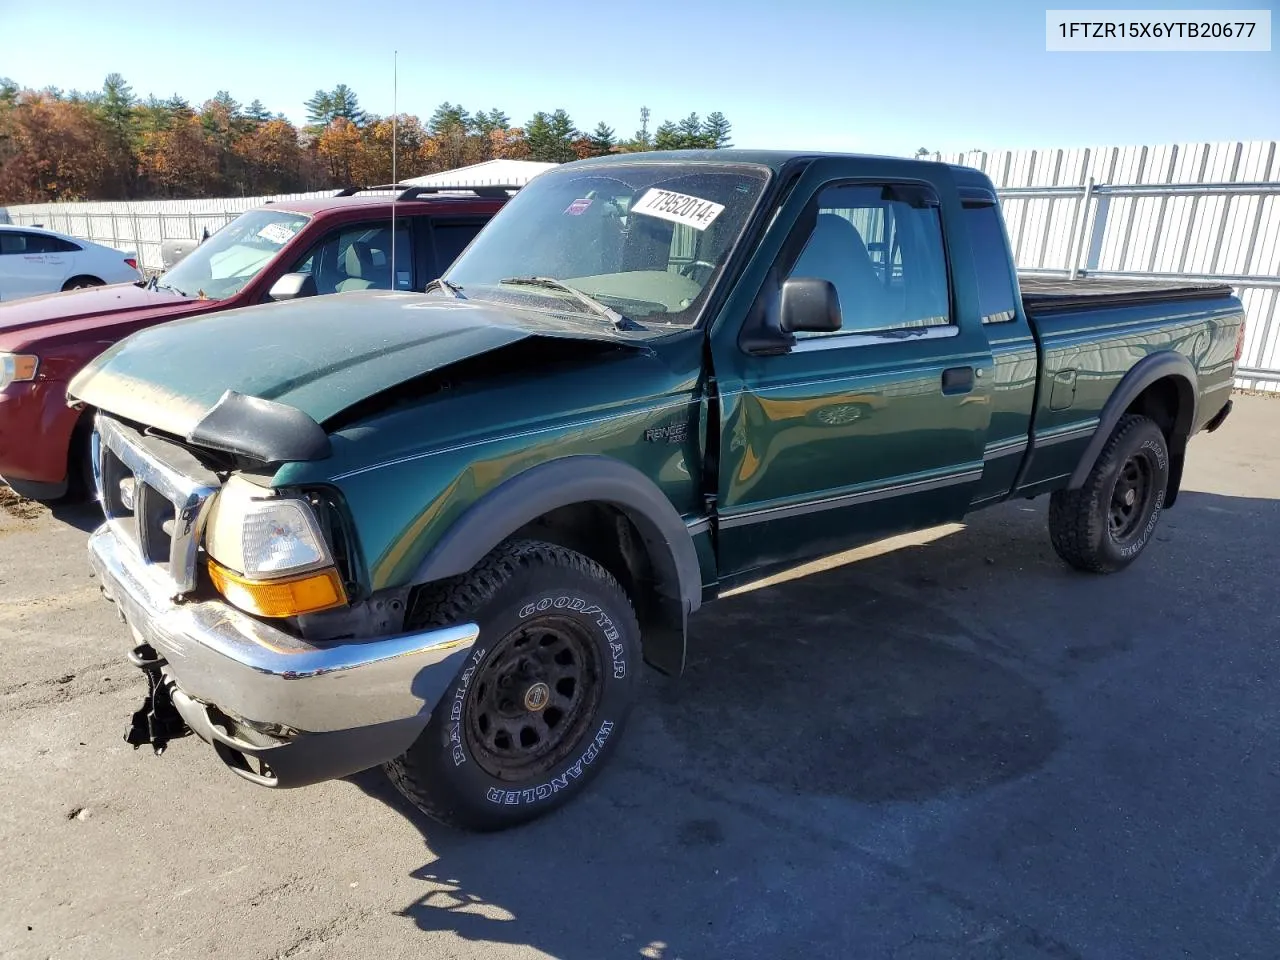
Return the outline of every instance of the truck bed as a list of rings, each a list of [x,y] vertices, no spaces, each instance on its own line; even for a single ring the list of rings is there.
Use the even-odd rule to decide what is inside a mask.
[[[1019,276],[1019,284],[1025,309],[1028,313],[1039,314],[1085,308],[1102,308],[1163,301],[1209,299],[1232,296],[1232,289],[1229,285],[1169,281],[1102,278],[1080,278],[1072,280],[1064,278],[1031,276]]]

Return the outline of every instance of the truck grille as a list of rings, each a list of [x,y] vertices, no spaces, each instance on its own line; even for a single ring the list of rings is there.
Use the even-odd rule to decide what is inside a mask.
[[[206,507],[221,481],[181,445],[158,437],[146,435],[100,412],[96,417],[92,445],[94,480],[106,520],[123,540],[132,545],[149,567],[172,583],[174,597],[193,591],[198,581],[198,553]]]

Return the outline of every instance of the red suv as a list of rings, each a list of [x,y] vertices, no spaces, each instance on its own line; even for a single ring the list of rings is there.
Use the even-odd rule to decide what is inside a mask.
[[[92,487],[87,458],[92,411],[75,411],[66,405],[65,385],[93,357],[138,329],[180,318],[289,298],[367,288],[419,291],[442,273],[517,188],[407,187],[396,195],[393,242],[392,194],[370,195],[351,189],[329,198],[272,203],[247,211],[208,238],[162,275],[145,283],[108,285],[0,304],[0,477],[20,496],[46,501],[83,495]]]

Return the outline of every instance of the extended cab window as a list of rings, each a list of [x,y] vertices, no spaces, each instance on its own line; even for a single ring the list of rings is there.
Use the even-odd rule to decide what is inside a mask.
[[[977,277],[980,307],[983,323],[1000,323],[1016,320],[1014,293],[1015,277],[1007,254],[1008,246],[997,208],[992,202],[965,203],[964,210]]]
[[[797,338],[877,333],[913,328],[950,326],[951,322],[948,274],[938,207],[916,188],[866,185],[828,187],[818,195],[815,225],[788,276],[825,278],[835,286],[841,310],[842,329],[834,334],[800,333]]]
[[[435,223],[432,227],[436,260],[436,274],[443,274],[479,232],[483,224],[479,223]]]

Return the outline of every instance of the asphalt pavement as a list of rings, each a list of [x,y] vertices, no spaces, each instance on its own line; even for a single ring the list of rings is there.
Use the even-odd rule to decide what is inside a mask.
[[[201,742],[186,737],[160,758],[121,739],[145,682],[124,660],[127,638],[89,573],[84,546],[93,508],[50,511],[0,492],[0,956],[14,960],[180,958],[563,958],[567,960],[738,958],[1269,958],[1280,954],[1280,400],[1244,396],[1221,432],[1193,440],[1182,494],[1137,565],[1109,578],[1073,573],[1055,558],[1045,530],[1046,501],[1014,501],[950,526],[845,554],[705,608],[693,621],[689,672],[677,682],[650,675],[621,750],[589,791],[560,812],[516,831],[480,836],[449,831],[417,815],[376,771],[300,791],[268,792],[233,777]]]

